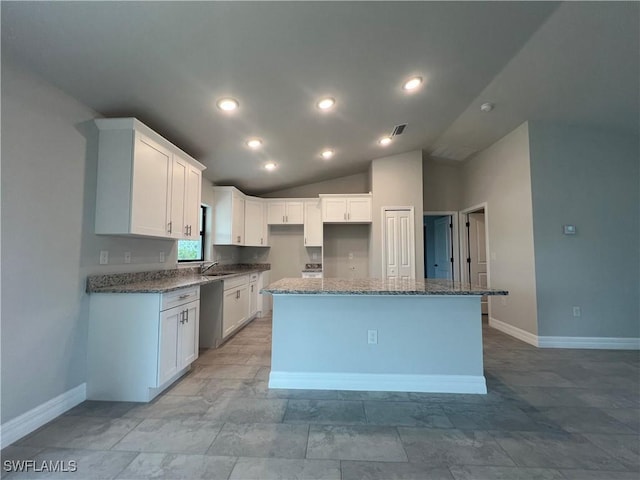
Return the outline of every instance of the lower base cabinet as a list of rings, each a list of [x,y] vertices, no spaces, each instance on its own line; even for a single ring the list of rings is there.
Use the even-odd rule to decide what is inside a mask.
[[[248,318],[249,299],[248,292],[248,284],[244,283],[237,286],[234,281],[233,287],[227,288],[226,284],[223,296],[223,338],[227,337],[244,323]]]
[[[178,378],[189,370],[191,364],[198,356],[200,301],[200,287],[193,287],[165,293],[91,293],[90,299],[87,383],[87,399],[94,400],[149,402]]]

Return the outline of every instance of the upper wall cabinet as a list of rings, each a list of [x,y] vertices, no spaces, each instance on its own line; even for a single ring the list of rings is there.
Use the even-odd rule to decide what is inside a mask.
[[[371,194],[338,195],[328,194],[321,194],[322,216],[323,223],[371,223],[372,219],[372,201]]]
[[[245,195],[240,191],[234,187],[228,186],[213,187],[214,195],[214,204],[213,208],[214,212],[213,237],[215,245],[245,245]]]
[[[320,200],[318,199],[304,201],[304,245],[307,247],[323,247],[323,227]]]
[[[99,140],[95,232],[99,234],[129,235],[180,239],[196,238],[199,234],[198,224],[201,186],[201,172],[205,167],[135,118],[95,119],[99,134]]]
[[[285,224],[292,225],[296,224],[301,226],[304,222],[304,205],[302,201],[277,199],[278,200],[267,200],[267,223],[270,225],[281,225]]]
[[[268,246],[268,229],[266,219],[266,204],[261,198],[253,197],[246,197],[245,206],[245,246]]]

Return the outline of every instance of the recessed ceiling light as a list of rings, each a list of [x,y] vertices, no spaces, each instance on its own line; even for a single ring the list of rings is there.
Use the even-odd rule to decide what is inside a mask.
[[[321,157],[325,159],[329,159],[332,158],[335,152],[331,149],[326,149],[321,152]]]
[[[481,111],[487,113],[493,110],[494,106],[492,103],[486,102],[481,105],[480,108]]]
[[[269,162],[265,164],[264,167],[266,170],[270,171],[274,170],[277,166],[278,165],[274,162]]]
[[[249,148],[253,149],[257,149],[261,147],[263,143],[261,139],[257,138],[252,138],[246,141],[246,143]]]
[[[418,76],[416,76],[407,80],[403,85],[403,90],[408,91],[414,91],[418,88],[419,88],[423,81],[422,77]]]
[[[239,107],[239,103],[236,99],[228,97],[226,98],[222,98],[218,100],[216,104],[218,108],[224,111],[232,111],[238,108]]]
[[[391,143],[392,141],[391,137],[386,136],[379,139],[378,142],[380,145],[385,146]]]
[[[317,107],[322,110],[327,110],[331,108],[335,105],[335,99],[330,97],[327,97],[322,99],[317,102]]]

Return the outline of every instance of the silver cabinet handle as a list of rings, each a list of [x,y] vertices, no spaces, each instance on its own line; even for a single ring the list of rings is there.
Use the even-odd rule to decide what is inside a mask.
[[[179,299],[185,299],[189,297],[191,295],[189,294],[183,294],[179,296]]]
[[[184,324],[185,320],[184,319],[184,311],[181,311],[180,314],[180,323],[183,324]]]
[[[170,222],[172,221],[168,222],[168,228],[167,226],[168,233],[172,233],[172,222]]]
[[[285,222],[285,217],[283,214],[282,221],[284,224]]]
[[[263,243],[263,239],[261,236],[260,244],[262,245]]]
[[[307,243],[307,239],[305,236],[304,241],[305,246]]]
[[[347,219],[350,220],[350,213],[351,212],[347,213]]]
[[[189,318],[189,310],[187,310],[189,309],[185,310],[186,316],[186,320],[185,320],[188,324]]]

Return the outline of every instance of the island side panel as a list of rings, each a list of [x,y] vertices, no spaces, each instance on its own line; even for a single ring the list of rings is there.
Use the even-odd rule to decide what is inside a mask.
[[[273,388],[293,388],[476,393],[486,393],[486,383],[483,375],[480,297],[455,295],[431,296],[407,295],[295,295],[274,295],[272,365],[269,386]],[[378,344],[368,344],[368,330],[377,330]]]

